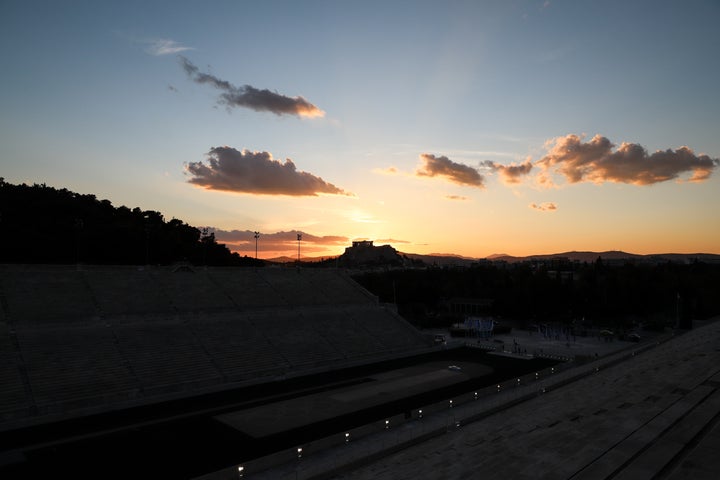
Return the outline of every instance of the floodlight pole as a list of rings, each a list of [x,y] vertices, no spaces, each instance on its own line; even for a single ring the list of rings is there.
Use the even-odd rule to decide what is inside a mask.
[[[302,238],[302,234],[300,233],[297,234],[298,248],[298,266],[300,263],[300,242]]]
[[[258,239],[260,235],[261,234],[257,231],[254,232],[255,244],[255,257],[256,261],[258,257]]]

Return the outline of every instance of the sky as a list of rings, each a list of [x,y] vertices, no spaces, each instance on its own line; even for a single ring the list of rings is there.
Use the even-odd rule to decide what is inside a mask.
[[[440,253],[482,258],[495,254],[526,255],[581,251],[623,250],[635,254],[720,252],[720,4],[717,0],[592,1],[588,0],[408,1],[68,1],[0,0],[0,174],[8,183],[42,183],[110,200],[115,206],[138,207],[214,230],[217,239],[242,255],[255,256],[255,231],[259,258],[297,255],[297,233],[303,258],[339,255],[354,240],[372,240],[407,253]]]

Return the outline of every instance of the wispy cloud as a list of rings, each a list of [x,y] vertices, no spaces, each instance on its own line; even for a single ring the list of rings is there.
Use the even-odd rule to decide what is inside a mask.
[[[464,201],[468,200],[468,197],[464,196],[456,195],[446,195],[445,198],[449,200],[460,201]]]
[[[142,42],[147,44],[145,52],[152,55],[157,56],[176,54],[186,51],[196,50],[192,47],[185,46],[171,39],[154,39],[152,40],[146,40]]]
[[[348,219],[356,223],[367,224],[376,224],[385,223],[385,220],[379,219],[371,213],[361,210],[358,209],[348,212]]]
[[[201,72],[198,67],[183,56],[179,56],[182,67],[189,77],[198,84],[208,84],[222,92],[219,97],[218,103],[225,105],[229,108],[239,107],[251,109],[257,111],[267,111],[279,115],[294,115],[300,117],[323,117],[325,112],[320,109],[300,96],[290,97],[265,89],[260,89],[247,85],[238,87],[213,75]]]
[[[550,212],[554,211],[558,208],[556,204],[551,202],[545,202],[540,204],[532,203],[528,206],[533,209],[546,212]]]
[[[541,184],[552,185],[550,173],[559,173],[568,183],[591,182],[600,183],[609,182],[624,183],[636,185],[649,185],[679,178],[684,174],[690,174],[688,181],[695,182],[706,180],[720,164],[720,160],[711,158],[706,155],[697,155],[688,147],[684,146],[674,150],[670,149],[649,154],[641,145],[633,143],[623,143],[614,151],[615,145],[604,136],[596,135],[589,142],[584,142],[582,137],[572,134],[548,141],[549,152],[535,164],[543,169],[539,178]]]
[[[420,155],[421,165],[415,172],[415,176],[428,177],[441,177],[455,184],[484,188],[484,178],[475,168],[462,164],[451,161],[447,156],[437,156],[430,154],[424,153]]]
[[[377,173],[383,175],[396,175],[400,174],[399,168],[392,166],[385,168],[378,168],[373,170],[374,173]]]
[[[390,238],[386,238],[388,239],[378,239],[374,241],[374,245],[387,244],[411,244],[412,242],[405,240],[401,240]]]
[[[239,151],[231,147],[214,147],[209,150],[207,163],[201,162],[192,162],[186,165],[185,169],[190,178],[187,182],[207,189],[263,195],[316,196],[319,194],[353,195],[308,172],[298,171],[292,160],[288,159],[283,163],[274,159],[270,153],[266,152]]]

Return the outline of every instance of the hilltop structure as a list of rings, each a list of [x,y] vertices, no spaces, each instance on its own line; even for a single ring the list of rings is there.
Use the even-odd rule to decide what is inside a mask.
[[[359,241],[353,241],[352,246],[346,248],[344,253],[339,258],[339,264],[346,267],[389,266],[399,266],[403,265],[403,258],[391,245],[374,246],[373,240],[361,240]]]

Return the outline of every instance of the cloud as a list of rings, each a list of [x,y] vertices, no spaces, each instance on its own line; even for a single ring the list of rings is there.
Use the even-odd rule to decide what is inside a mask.
[[[530,208],[535,209],[541,211],[554,211],[558,208],[556,204],[551,202],[545,202],[541,204],[531,203],[529,206]]]
[[[351,245],[349,238],[344,236],[318,236],[297,230],[268,233],[259,232],[258,245],[259,257],[266,258],[268,254],[273,256],[285,253],[296,254],[298,244],[297,235],[301,234],[301,245],[303,253],[314,252],[325,252],[330,248],[337,247],[338,250]],[[255,231],[224,230],[208,226],[209,231],[213,232],[218,242],[226,244],[231,251],[235,251],[242,255],[255,256]]]
[[[400,173],[400,172],[397,167],[392,166],[382,169],[378,168],[373,170],[374,173],[376,173],[384,175],[396,175]]]
[[[385,244],[411,244],[412,242],[404,240],[401,240],[389,238],[387,239],[378,239],[374,241],[375,246],[376,245]]]
[[[554,139],[546,143],[549,148],[548,153],[536,163],[542,170],[538,177],[539,183],[547,186],[552,185],[551,173],[559,173],[570,183],[589,182],[601,183],[606,182],[626,183],[636,185],[649,185],[679,178],[682,174],[691,173],[688,181],[695,182],[706,180],[720,163],[720,159],[713,159],[706,155],[697,155],[689,148],[684,146],[674,150],[670,149],[649,154],[642,145],[631,143],[623,143],[614,151],[615,146],[608,138],[596,134],[589,142],[584,142],[582,137],[572,134]]]
[[[183,56],[179,56],[182,67],[191,79],[198,84],[208,84],[221,91],[218,103],[225,105],[229,108],[238,107],[248,108],[257,111],[267,111],[279,115],[287,114],[302,117],[324,117],[324,112],[300,96],[294,97],[288,97],[266,89],[261,90],[248,85],[238,87],[213,75],[201,72],[198,67]]]
[[[456,200],[463,201],[468,200],[468,197],[464,196],[456,195],[446,195],[445,198],[449,200]]]
[[[195,49],[191,47],[186,47],[175,41],[170,39],[157,39],[153,40],[148,40],[144,42],[150,44],[145,48],[145,52],[155,56],[159,56],[173,54],[177,54],[186,51]]]
[[[453,183],[481,188],[484,188],[484,177],[475,169],[466,165],[457,163],[452,161],[445,156],[436,157],[435,155],[422,153],[420,157],[422,164],[415,172],[416,176],[442,177]]]
[[[521,182],[521,177],[529,174],[533,167],[531,160],[528,159],[521,164],[502,165],[492,161],[485,161],[480,164],[487,167],[488,167],[499,174],[504,183],[509,184],[516,184]]]
[[[363,223],[374,224],[385,223],[385,221],[377,218],[371,213],[358,209],[348,212],[348,218],[352,221],[358,223]]]
[[[186,165],[186,174],[190,175],[189,183],[203,187],[207,189],[254,194],[265,195],[315,196],[321,193],[352,196],[353,195],[309,173],[297,170],[292,160],[286,159],[284,163],[273,159],[269,152],[253,152],[246,150],[240,151],[226,146],[224,147],[214,147],[208,152],[208,162],[192,162]]]

